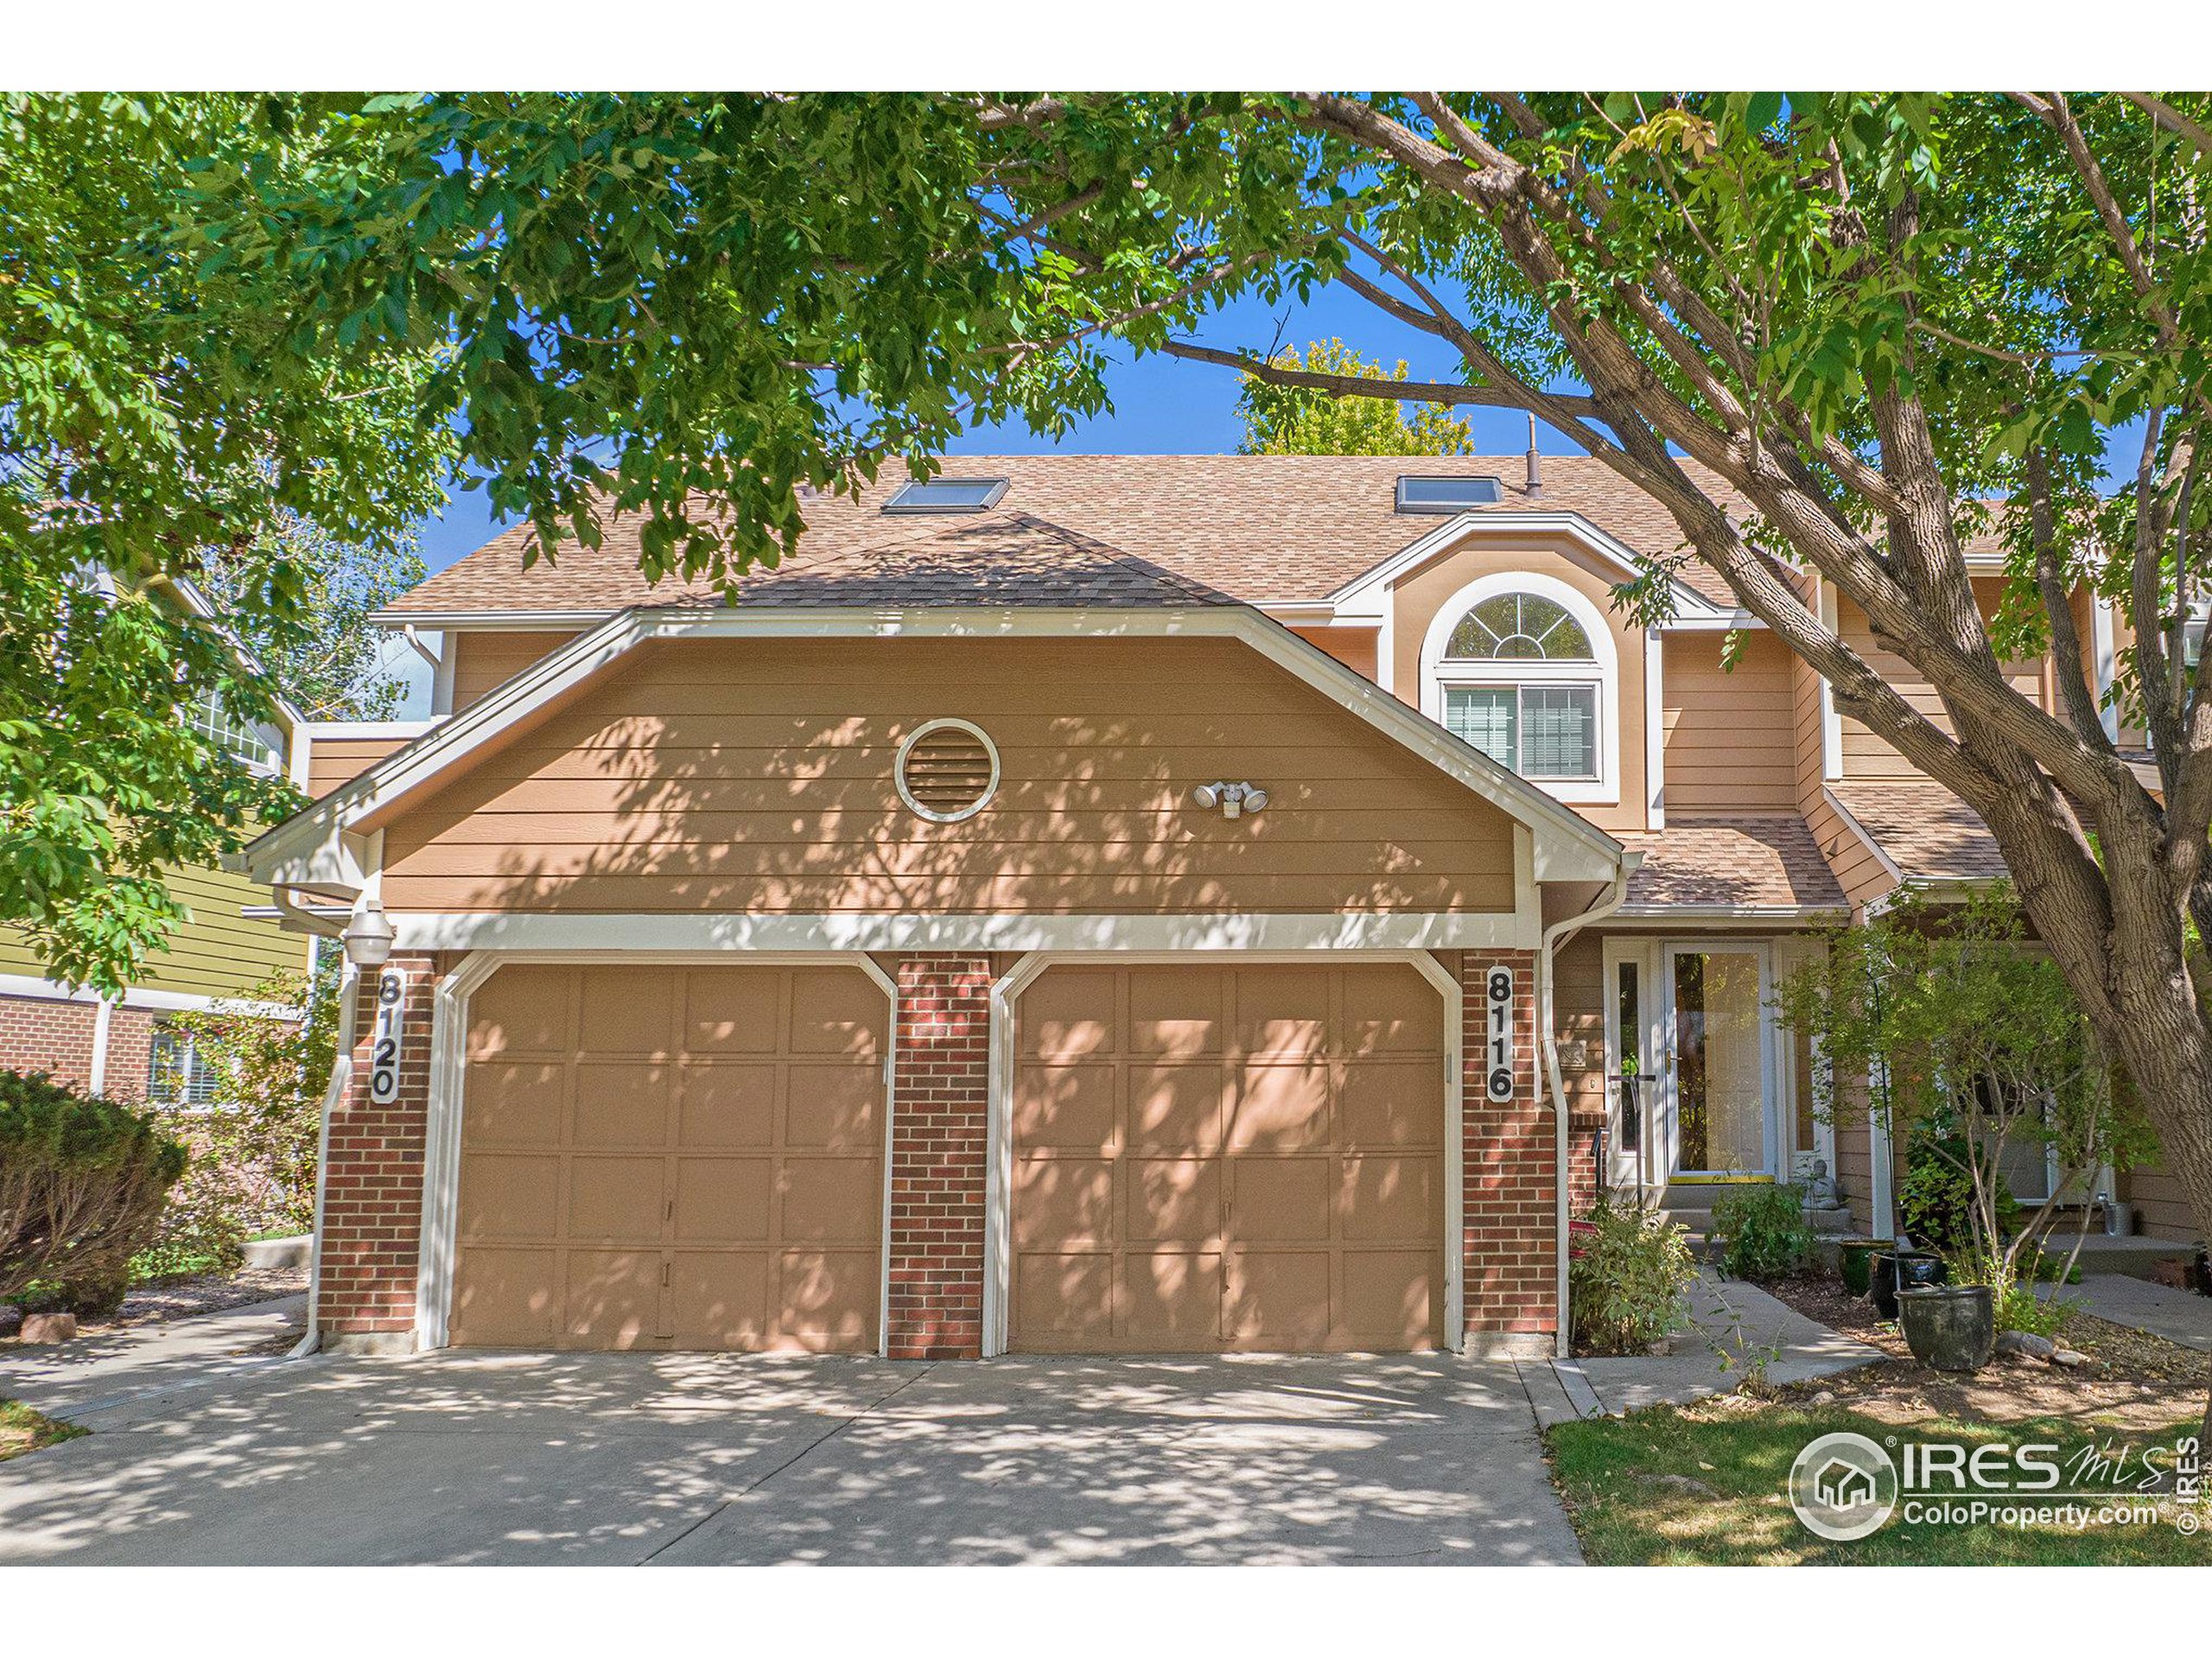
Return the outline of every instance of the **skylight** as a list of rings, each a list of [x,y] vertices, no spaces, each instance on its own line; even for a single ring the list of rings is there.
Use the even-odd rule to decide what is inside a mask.
[[[887,513],[965,513],[984,511],[995,505],[1007,491],[1009,481],[1004,478],[940,478],[902,484],[882,505],[881,511]]]
[[[1497,504],[1502,500],[1502,481],[1496,476],[1400,475],[1396,481],[1395,512],[1402,514],[1452,514],[1477,506]]]

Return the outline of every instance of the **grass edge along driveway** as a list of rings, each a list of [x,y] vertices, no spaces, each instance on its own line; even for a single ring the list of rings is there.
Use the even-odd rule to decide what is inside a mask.
[[[2174,1502],[2164,1499],[2160,1523],[2080,1530],[1906,1523],[1901,1511],[1872,1536],[1849,1544],[1824,1541],[1800,1524],[1783,1490],[1790,1465],[1803,1445],[1821,1433],[1850,1429],[1881,1443],[1903,1434],[1922,1441],[2056,1443],[2062,1463],[2084,1444],[2172,1446],[2177,1435],[2196,1433],[2200,1421],[2192,1415],[2152,1433],[2101,1429],[2094,1424],[2046,1417],[1998,1426],[1934,1417],[1906,1429],[1839,1408],[1809,1408],[1724,1397],[1688,1407],[1656,1407],[1621,1417],[1563,1422],[1545,1433],[1554,1478],[1586,1556],[1592,1565],[2212,1565],[2212,1530],[2186,1535],[2173,1522]]]
[[[87,1429],[48,1416],[17,1401],[0,1396],[0,1462],[91,1433]]]

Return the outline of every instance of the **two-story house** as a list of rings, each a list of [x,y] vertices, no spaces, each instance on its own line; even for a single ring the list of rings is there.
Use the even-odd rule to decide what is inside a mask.
[[[169,1016],[214,1007],[251,1007],[273,977],[309,970],[312,948],[274,918],[269,889],[234,873],[207,865],[165,869],[163,882],[188,914],[118,998],[57,982],[19,929],[0,925],[0,1068],[40,1073],[111,1097],[197,1105],[210,1103],[213,1079],[185,1032],[172,1027]],[[313,728],[281,702],[270,722],[243,721],[210,696],[189,713],[195,731],[250,768],[306,782],[302,773]],[[210,615],[206,601],[188,585],[168,589],[175,602]],[[270,1017],[296,1017],[296,1008],[267,1003]]]
[[[1009,1351],[1551,1347],[1560,1323],[1567,1213],[1601,1181],[1693,1194],[1701,1183],[1777,1179],[1825,1160],[1862,1220],[1886,1211],[1888,1151],[1872,1130],[1817,1121],[1810,1052],[1773,1018],[1772,987],[1834,925],[1909,884],[1940,888],[2002,873],[1984,826],[1832,706],[1822,685],[1694,563],[1677,569],[1671,620],[1646,628],[1612,594],[1681,541],[1662,510],[1587,460],[1071,456],[956,459],[939,479],[813,501],[799,554],[718,594],[639,577],[634,524],[524,569],[520,531],[500,537],[403,597],[384,620],[439,640],[435,715],[426,727],[317,735],[304,765],[318,804],[251,848],[248,867],[348,941],[361,973],[348,1087],[331,1123],[318,1283],[319,1328],[345,1344],[791,1347],[957,1357]],[[2112,630],[2084,601],[2107,683]]]

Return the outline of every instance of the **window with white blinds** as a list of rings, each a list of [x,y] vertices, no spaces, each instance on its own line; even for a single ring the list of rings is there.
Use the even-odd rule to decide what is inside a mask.
[[[1597,688],[1593,685],[1534,684],[1512,686],[1456,686],[1445,689],[1445,723],[1448,729],[1508,768],[1530,779],[1589,779],[1598,774]]]

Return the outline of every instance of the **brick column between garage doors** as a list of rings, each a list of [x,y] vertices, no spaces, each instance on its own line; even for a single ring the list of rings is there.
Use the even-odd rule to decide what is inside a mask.
[[[991,963],[987,955],[905,955],[897,963],[899,1000],[894,1071],[888,1253],[887,1351],[892,1358],[976,1358],[982,1352]]]
[[[1531,951],[1469,951],[1462,959],[1465,1329],[1468,1352],[1548,1354],[1557,1328],[1555,1154],[1553,1111],[1543,1088],[1536,1037],[1535,957]],[[1515,974],[1513,1100],[1493,1103],[1487,1094],[1485,969],[1510,966]]]
[[[355,1013],[353,1082],[331,1118],[324,1173],[318,1318],[326,1346],[340,1351],[405,1351],[411,1348],[416,1319],[433,1002],[438,976],[435,958],[395,956],[386,966],[406,973],[397,1099],[378,1105],[370,1096],[379,969],[362,969]]]

